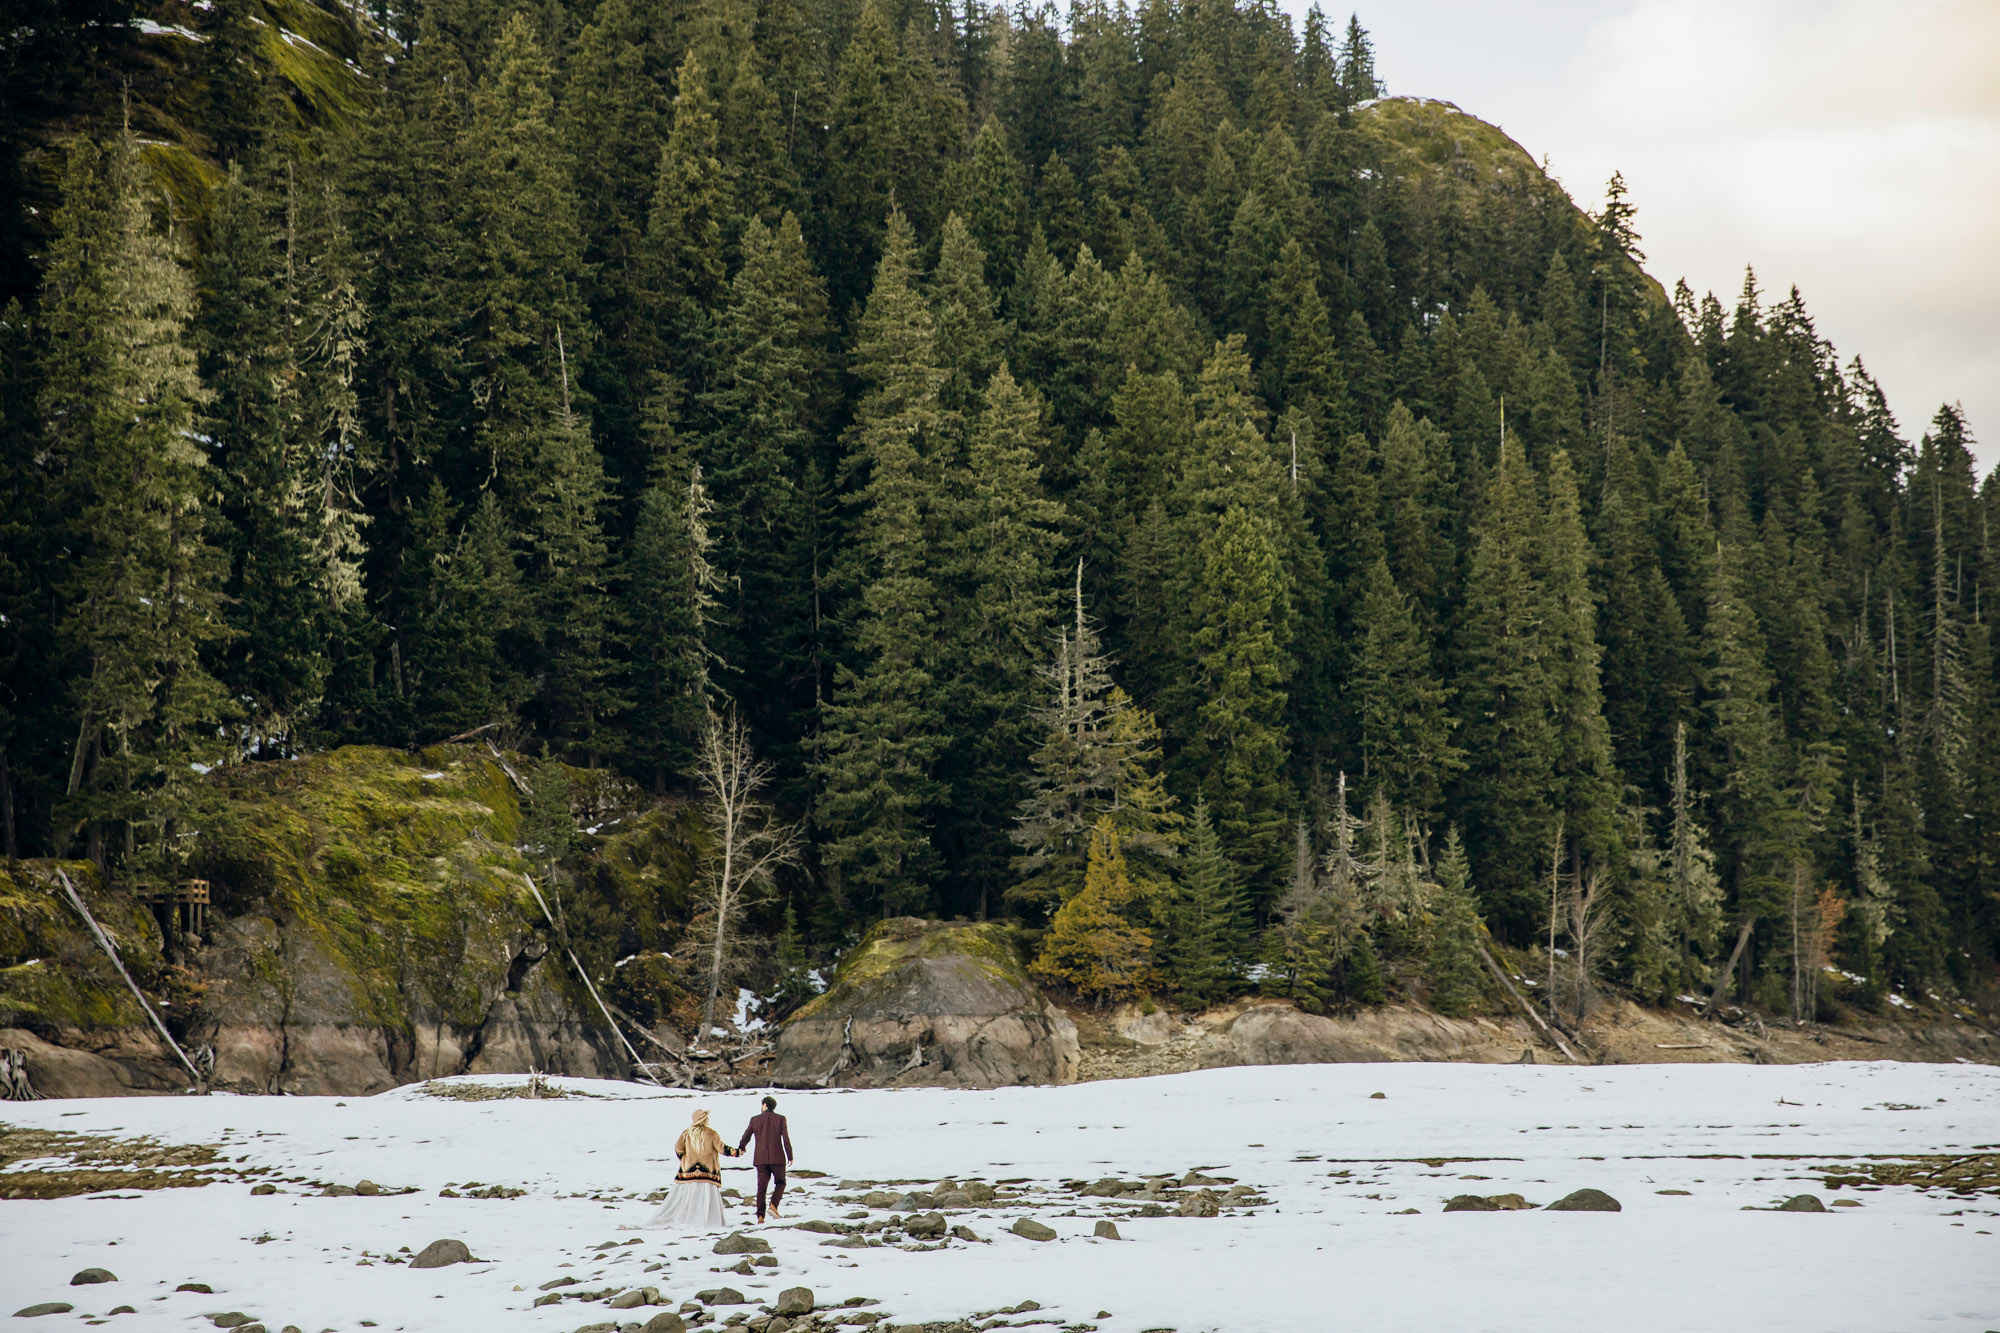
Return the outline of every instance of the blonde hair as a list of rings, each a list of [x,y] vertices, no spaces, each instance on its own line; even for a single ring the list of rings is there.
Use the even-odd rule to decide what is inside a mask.
[[[698,1110],[693,1113],[692,1122],[682,1137],[683,1151],[681,1155],[685,1161],[696,1161],[719,1167],[724,1142],[720,1134],[707,1124],[708,1111]]]

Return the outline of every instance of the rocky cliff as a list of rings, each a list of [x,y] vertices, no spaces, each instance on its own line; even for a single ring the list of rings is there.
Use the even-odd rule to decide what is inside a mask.
[[[213,903],[205,930],[170,953],[150,909],[101,882],[87,863],[67,867],[102,925],[186,1048],[213,1053],[213,1086],[243,1092],[364,1094],[441,1074],[538,1071],[623,1078],[630,1063],[576,979],[528,885],[535,868],[517,845],[523,813],[508,761],[473,747],[440,747],[417,754],[354,747],[295,761],[243,766],[215,776],[217,807],[191,869],[209,881]],[[0,872],[0,1048],[23,1050],[34,1088],[52,1096],[178,1091],[189,1081],[63,898],[52,891],[53,865],[18,862]],[[542,886],[601,985],[612,973],[612,951],[632,945],[660,958],[657,922],[684,914],[693,836],[683,811],[649,806],[619,782],[576,772],[576,816],[587,828],[575,871]],[[670,1047],[679,1041],[661,1015],[677,998],[671,979],[656,976],[631,1025]],[[647,967],[619,974],[646,991]]]

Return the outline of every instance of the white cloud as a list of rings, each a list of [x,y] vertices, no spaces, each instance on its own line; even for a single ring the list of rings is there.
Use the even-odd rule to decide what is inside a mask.
[[[1845,356],[1860,354],[1884,385],[1908,435],[1916,437],[1941,401],[1963,401],[1988,467],[2000,459],[2000,5],[1990,0],[1641,0],[1613,7],[1560,0],[1505,6],[1450,0],[1405,0],[1390,13],[1361,16],[1377,35],[1381,70],[1395,91],[1445,97],[1498,124],[1551,167],[1584,206],[1593,205],[1612,169],[1622,170],[1636,204],[1650,269],[1670,286],[1677,276],[1731,300],[1749,263],[1770,296],[1798,285],[1821,330]]]

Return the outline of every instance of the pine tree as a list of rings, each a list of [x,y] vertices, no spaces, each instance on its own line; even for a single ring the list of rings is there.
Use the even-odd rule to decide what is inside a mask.
[[[612,683],[613,627],[610,557],[601,519],[609,498],[602,463],[585,424],[568,406],[548,424],[538,443],[528,534],[527,568],[533,618],[541,637],[539,682],[532,714],[550,738],[575,745],[594,758],[607,742],[605,725],[619,705]]]
[[[409,598],[410,612],[403,628],[408,646],[405,657],[406,685],[427,738],[512,722],[532,687],[521,665],[533,626],[514,545],[496,498],[490,491],[483,495],[462,527],[454,521],[453,508],[441,484],[435,481],[412,517],[409,568],[422,591]]]
[[[1471,534],[1473,545],[1459,649],[1459,678],[1463,683],[1464,748],[1470,762],[1462,789],[1471,827],[1478,833],[1470,848],[1488,912],[1505,930],[1531,931],[1543,901],[1534,869],[1552,838],[1556,815],[1550,798],[1559,743],[1552,709],[1550,671],[1542,622],[1546,609],[1535,547],[1542,525],[1534,476],[1517,441],[1507,438]]]
[[[1081,882],[1090,831],[1099,817],[1110,816],[1126,857],[1138,859],[1129,869],[1141,898],[1157,913],[1165,896],[1165,868],[1180,848],[1182,819],[1164,782],[1159,724],[1112,682],[1112,660],[1104,653],[1094,621],[1086,615],[1079,567],[1068,622],[1057,638],[1057,652],[1041,669],[1046,701],[1033,713],[1042,737],[1033,755],[1029,792],[1020,804],[1013,839],[1022,852],[1013,864],[1016,878],[1005,894],[1009,904],[1032,913],[1050,911]]]
[[[732,207],[718,143],[718,128],[704,70],[695,54],[686,56],[677,72],[672,127],[662,148],[639,263],[643,288],[640,300],[650,320],[635,351],[634,370],[643,374],[673,363],[682,381],[706,387],[718,369],[711,361],[709,313],[717,304],[725,279],[722,226]]]
[[[1358,719],[1364,782],[1371,779],[1395,806],[1423,822],[1442,812],[1444,792],[1466,764],[1464,753],[1450,741],[1458,720],[1450,713],[1448,689],[1439,681],[1403,593],[1397,587],[1385,560],[1377,559],[1366,576],[1356,622],[1362,638],[1349,685],[1356,697],[1352,709]]]
[[[1554,737],[1551,797],[1579,855],[1612,860],[1618,783],[1603,711],[1595,593],[1589,576],[1589,543],[1584,531],[1576,478],[1565,453],[1554,454],[1548,468],[1546,517],[1535,549],[1542,600],[1538,633],[1547,673]]]
[[[1020,785],[1036,740],[1034,659],[1054,611],[1052,569],[1060,509],[1040,494],[1037,458],[1043,451],[1044,409],[1036,394],[1017,383],[1003,363],[984,390],[982,410],[973,426],[965,465],[966,491],[956,498],[959,513],[942,564],[960,596],[945,625],[951,676],[945,694],[956,737],[941,771],[953,790],[953,809],[939,832],[952,850],[958,875],[983,918],[989,900],[999,901],[1012,813],[1025,795]]]
[[[939,488],[937,452],[943,443],[937,396],[944,374],[937,364],[932,319],[915,287],[917,248],[909,225],[899,212],[892,215],[875,283],[859,331],[855,368],[868,386],[849,439],[849,489],[858,512],[852,545],[857,563],[868,575],[858,599],[852,635],[852,663],[838,666],[833,697],[824,710],[816,770],[824,787],[818,817],[828,839],[822,855],[850,911],[893,913],[926,907],[938,869],[930,832],[945,794],[933,771],[946,743],[935,641],[941,611],[935,564],[929,540]]]
[[[619,623],[630,653],[624,690],[627,709],[620,720],[625,762],[662,791],[669,775],[687,770],[693,760],[697,739],[712,705],[712,675],[717,665],[715,622],[720,618],[719,584],[710,525],[712,509],[702,471],[674,430],[666,386],[659,387],[647,415],[646,436],[652,456],[651,475],[620,558]]]
[[[1238,505],[1227,510],[1202,548],[1202,578],[1193,604],[1202,704],[1183,760],[1198,786],[1215,788],[1215,824],[1232,860],[1257,892],[1265,892],[1283,858],[1289,799],[1284,773],[1287,745],[1282,723],[1289,669],[1285,648],[1289,630],[1289,606],[1277,553],[1266,524]]]
[[[1436,919],[1425,968],[1432,1006],[1443,1014],[1463,1016],[1483,997],[1485,986],[1479,955],[1481,926],[1471,881],[1470,865],[1455,826],[1449,830],[1437,869]]]
[[[817,431],[826,399],[826,300],[797,219],[787,212],[773,230],[754,218],[746,225],[741,244],[743,259],[716,323],[716,373],[699,409],[705,430],[701,451],[709,492],[716,500],[713,563],[723,582],[712,648],[724,664],[720,676],[782,776],[798,772],[798,741],[808,730],[815,701],[815,498],[808,480],[818,449]]]
[[[1102,1002],[1128,998],[1145,987],[1150,970],[1151,937],[1128,919],[1137,893],[1130,880],[1111,818],[1101,815],[1091,837],[1084,886],[1056,911],[1031,970],[1043,979],[1069,984],[1081,995]]]
[[[1198,796],[1189,816],[1185,858],[1167,940],[1165,967],[1178,999],[1189,1008],[1204,1008],[1228,997],[1240,983],[1246,924],[1242,893],[1233,867],[1224,853],[1205,801]]]
[[[582,231],[570,164],[555,123],[553,69],[527,17],[518,13],[508,20],[497,42],[487,75],[473,95],[473,113],[463,144],[466,212],[479,220],[471,258],[479,278],[467,288],[475,304],[465,348],[478,415],[472,454],[459,458],[451,481],[467,490],[498,483],[512,519],[524,518],[537,464],[538,444],[549,421],[565,409],[566,365],[589,357],[594,337],[582,300]]]
[[[334,639],[349,629],[358,610],[365,516],[357,512],[356,475],[368,462],[352,385],[362,320],[329,204],[289,166],[262,189],[243,168],[232,168],[212,200],[207,253],[199,279],[200,310],[190,330],[211,397],[206,417],[216,465],[220,544],[229,561],[223,615],[235,634],[215,668],[220,681],[244,706],[246,731],[255,750],[281,753],[312,733],[333,666]]]
[[[170,876],[189,853],[202,792],[195,773],[229,757],[218,727],[234,710],[204,658],[229,637],[219,602],[224,566],[211,540],[212,467],[194,429],[205,396],[188,330],[197,308],[193,285],[179,262],[177,238],[157,230],[135,138],[126,130],[104,150],[79,136],[66,151],[41,306],[46,337],[37,414],[62,492],[58,502],[70,555],[60,586],[62,606],[57,628],[75,719],[58,843],[83,831],[92,856],[103,862],[107,832],[131,876]]]

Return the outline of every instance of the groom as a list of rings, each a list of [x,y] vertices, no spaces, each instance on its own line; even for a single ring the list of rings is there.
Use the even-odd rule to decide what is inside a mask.
[[[766,1217],[766,1190],[771,1185],[769,1214],[773,1219],[779,1216],[779,1207],[785,1187],[786,1166],[793,1154],[786,1118],[775,1112],[776,1098],[767,1095],[762,1100],[763,1110],[750,1121],[739,1142],[738,1152],[755,1136],[756,1144],[753,1160],[757,1173],[757,1221],[762,1224]]]

